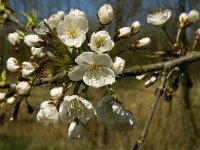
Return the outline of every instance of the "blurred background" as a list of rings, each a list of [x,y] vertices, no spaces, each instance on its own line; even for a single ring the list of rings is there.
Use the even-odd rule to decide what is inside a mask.
[[[6,110],[8,113],[6,117],[6,121],[4,126],[0,128],[0,149],[3,150],[98,150],[102,149],[107,150],[128,150],[132,149],[134,143],[140,135],[149,111],[154,96],[155,90],[158,86],[159,82],[149,88],[144,87],[144,81],[138,81],[133,76],[120,81],[114,85],[114,90],[125,106],[129,110],[134,114],[137,120],[137,125],[132,132],[119,132],[102,123],[97,124],[95,116],[90,120],[86,126],[85,137],[83,140],[71,140],[67,138],[67,126],[61,123],[58,128],[43,126],[36,121],[36,116],[41,102],[49,98],[49,88],[45,87],[35,88],[31,93],[31,97],[28,98],[29,102],[35,109],[34,114],[27,114],[26,103],[22,104],[17,121],[13,122],[9,122],[9,114],[12,110],[12,107],[7,106]],[[128,41],[129,42],[148,36],[152,39],[152,44],[148,51],[137,51],[133,53],[124,53],[121,57],[125,59],[127,68],[133,65],[144,64],[159,62],[161,58],[156,58],[151,57],[152,53],[158,51],[165,51],[169,49],[166,38],[161,29],[147,23],[146,18],[148,14],[155,10],[164,9],[168,9],[172,10],[172,17],[167,24],[167,29],[172,39],[175,39],[178,28],[178,16],[183,12],[188,12],[193,9],[200,11],[200,0],[30,0],[8,0],[9,6],[15,10],[17,18],[22,21],[26,21],[20,13],[25,12],[31,13],[33,8],[37,8],[39,22],[60,10],[64,11],[67,14],[70,8],[77,8],[83,11],[87,14],[87,18],[90,24],[90,34],[98,29],[98,21],[96,15],[99,9],[103,4],[108,3],[113,6],[115,12],[114,21],[106,28],[113,36],[119,28],[126,26],[130,26],[133,21],[139,21],[142,25],[141,32]],[[200,63],[195,63],[187,66],[193,83],[193,88],[189,90],[182,86],[174,93],[173,100],[169,102],[161,100],[158,106],[147,137],[140,149],[147,150],[200,150],[200,90],[199,92],[200,84],[199,80],[200,72]],[[22,44],[20,44],[20,50],[16,53],[11,45],[7,41],[7,36],[9,32],[13,32],[16,27],[11,25],[0,29],[0,72],[5,66],[7,58],[13,56],[20,60],[27,60],[30,55],[30,49]],[[105,91],[101,89],[89,89],[87,97],[94,103],[104,95]],[[200,27],[200,21],[191,26],[186,34],[187,43],[191,46],[196,29]],[[14,82],[14,75],[10,73],[9,78],[10,83]],[[126,47],[126,43],[124,43],[117,48],[122,49]]]

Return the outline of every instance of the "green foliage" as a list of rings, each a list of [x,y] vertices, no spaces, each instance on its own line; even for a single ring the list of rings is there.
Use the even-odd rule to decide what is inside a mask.
[[[26,27],[31,28],[35,28],[37,25],[37,20],[36,22],[37,18],[37,10],[35,9],[34,8],[31,15],[25,12],[22,13],[22,14],[27,20]]]

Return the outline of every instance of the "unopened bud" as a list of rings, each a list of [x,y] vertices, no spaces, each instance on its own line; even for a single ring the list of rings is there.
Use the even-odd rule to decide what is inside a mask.
[[[45,56],[45,52],[44,54],[43,49],[42,47],[37,48],[35,47],[31,47],[31,49],[32,55],[37,57],[40,58]]]
[[[113,69],[116,75],[121,74],[125,66],[125,60],[119,57],[115,57],[115,62],[113,64]]]
[[[199,12],[195,10],[191,10],[188,15],[188,22],[191,24],[197,21],[199,17]]]
[[[182,13],[179,17],[180,27],[184,27],[188,19],[188,15],[186,13]]]
[[[139,21],[136,21],[132,23],[131,28],[132,34],[136,34],[140,31],[141,25]]]
[[[147,88],[151,86],[157,81],[157,77],[156,76],[152,76],[150,79],[145,82],[144,86]]]
[[[7,69],[12,72],[15,72],[19,70],[20,68],[20,66],[16,58],[12,57],[10,57],[7,61]]]
[[[53,100],[61,98],[61,97],[63,94],[63,87],[54,87],[52,90],[51,88],[50,95]]]
[[[24,40],[25,44],[29,46],[30,47],[40,47],[41,46],[40,42],[41,43],[45,41],[38,36],[39,35],[34,34],[30,34],[26,36],[25,35]]]
[[[25,95],[29,94],[30,90],[31,87],[29,83],[25,81],[21,81],[23,82],[19,82],[16,87],[16,92],[20,95]]]
[[[117,36],[118,38],[122,38],[129,37],[131,34],[131,28],[129,27],[123,27],[124,28],[120,28],[118,31],[119,34]]]
[[[16,97],[15,96],[11,96],[13,97],[9,97],[7,100],[7,103],[11,105],[15,104],[17,101]]]
[[[57,27],[60,20],[64,19],[64,15],[65,15],[63,11],[58,11],[57,14],[55,14],[51,15],[47,21],[47,24],[51,27],[56,28]]]
[[[34,63],[27,62],[26,61],[22,63],[22,75],[23,77],[27,77],[27,76],[32,74],[35,70],[37,67],[37,65],[38,64]]]
[[[196,40],[200,40],[200,28],[198,28],[195,33],[195,38]]]
[[[103,5],[99,10],[98,13],[98,17],[101,24],[104,25],[108,24],[112,21],[113,17],[113,9],[111,5],[107,4]]]
[[[19,45],[20,41],[20,35],[16,32],[12,33],[9,33],[7,38],[9,42],[10,43],[14,46],[15,46]]]
[[[133,46],[139,49],[145,49],[149,47],[151,43],[151,39],[148,37],[138,40],[136,44],[133,44]]]
[[[71,15],[80,16],[85,18],[86,16],[84,12],[79,10],[80,9],[71,9],[69,13],[69,15]]]
[[[146,74],[143,74],[136,76],[136,79],[139,80],[143,80],[145,78],[147,78],[145,77],[149,74],[144,73]]]
[[[6,93],[4,92],[0,92],[0,102],[5,99],[6,95]]]

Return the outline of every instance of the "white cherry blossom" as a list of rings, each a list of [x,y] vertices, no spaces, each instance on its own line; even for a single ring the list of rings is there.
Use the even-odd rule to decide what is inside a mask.
[[[73,96],[66,96],[65,95],[64,100],[61,104],[59,109],[60,119],[63,122],[67,124],[69,124],[73,122],[78,119],[78,120],[84,124],[93,116],[94,112],[92,104],[88,101],[76,95],[71,95]]]
[[[51,89],[50,94],[51,98],[54,100],[55,99],[59,99],[63,94],[63,87],[53,87],[55,88]]]
[[[65,20],[60,21],[58,25],[57,30],[58,36],[63,43],[69,47],[77,47],[75,48],[81,47],[82,43],[85,41],[86,37],[86,33],[88,30],[88,21],[83,17],[77,16],[70,14],[72,15],[66,15],[64,19]]]
[[[20,42],[20,35],[16,32],[12,33],[9,33],[7,38],[10,43],[14,46],[18,45]]]
[[[112,21],[113,17],[113,9],[111,5],[107,4],[104,5],[100,8],[98,12],[98,16],[100,23],[104,25],[107,24],[108,24]]]
[[[34,34],[29,34],[25,36],[24,39],[25,44],[29,46],[30,47],[40,47],[40,45],[41,47],[40,42],[43,42],[43,38],[42,40],[38,35]]]
[[[91,35],[91,39],[90,44],[87,44],[90,46],[91,50],[96,52],[97,53],[102,53],[108,51],[109,51],[114,47],[114,43],[109,34],[107,31],[98,31],[100,32],[94,33]]]
[[[12,72],[15,72],[19,70],[20,68],[20,66],[17,59],[13,57],[9,57],[11,58],[8,58],[7,63],[7,69]]]
[[[115,60],[113,64],[113,69],[116,75],[121,74],[125,66],[125,60],[119,57],[115,57]]]
[[[152,24],[155,25],[162,25],[164,24],[170,19],[171,15],[171,10],[167,9],[165,10],[161,10],[154,12],[153,13],[148,15],[147,20],[147,22]]]
[[[85,18],[86,16],[84,12],[79,10],[80,9],[70,9],[69,15],[73,15],[83,17]]]
[[[84,52],[75,59],[75,61],[78,65],[74,67],[70,68],[68,75],[71,81],[77,81],[82,80],[88,85],[96,88],[111,84],[113,84],[115,81],[115,74],[113,70],[111,68],[113,67],[113,63],[112,60],[109,55],[105,54],[99,54],[92,52]]]
[[[16,90],[19,95],[27,95],[30,91],[31,86],[28,82],[24,81],[20,82],[16,85]]]
[[[43,51],[43,47],[38,47],[40,48],[35,47],[31,47],[31,51],[32,55],[37,57],[40,58],[45,56],[45,53]]]
[[[51,101],[43,101],[45,102],[41,103],[40,109],[38,113],[36,119],[37,117],[37,121],[45,125],[54,125],[55,127],[58,126],[59,120],[59,114],[55,104]]]
[[[38,65],[36,63],[32,63],[25,61],[22,63],[22,76],[25,77],[29,76],[30,75],[34,72]]]

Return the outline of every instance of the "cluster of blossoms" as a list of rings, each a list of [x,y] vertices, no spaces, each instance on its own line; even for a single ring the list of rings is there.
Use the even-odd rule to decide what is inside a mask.
[[[136,34],[140,31],[141,26],[139,21],[134,21],[130,27],[121,27],[113,37],[105,30],[105,27],[111,23],[113,18],[113,9],[110,4],[106,4],[100,8],[97,14],[99,21],[99,29],[91,34],[90,40],[88,36],[89,25],[85,13],[77,9],[71,9],[67,15],[63,11],[59,11],[41,22],[29,33],[21,32],[17,31],[8,35],[8,41],[17,49],[22,39],[30,49],[32,54],[29,60],[21,63],[14,57],[10,57],[7,61],[7,70],[17,73],[19,83],[11,85],[12,89],[12,92],[4,92],[0,93],[0,100],[9,104],[15,104],[21,102],[21,98],[26,98],[30,95],[30,90],[39,83],[45,77],[51,77],[57,74],[61,71],[66,73],[60,82],[54,82],[54,87],[51,89],[50,94],[51,98],[41,103],[40,109],[36,117],[39,122],[45,125],[52,125],[56,127],[58,126],[60,121],[68,125],[68,137],[78,139],[83,137],[85,124],[94,116],[96,116],[97,120],[111,125],[118,130],[124,130],[128,131],[132,129],[136,123],[136,120],[131,112],[127,110],[119,100],[113,91],[110,86],[116,82],[118,75],[122,74],[125,66],[125,60],[118,56],[112,57],[111,52],[115,50],[115,45],[122,40],[127,39]],[[97,88],[106,87],[108,94],[97,102],[96,107],[88,100],[82,96],[81,86]],[[151,42],[150,38],[146,37],[131,44],[129,50],[139,50],[148,48]],[[73,88],[74,86],[74,91],[71,95],[68,93],[68,89]],[[12,117],[11,120],[17,119],[16,117]]]
[[[37,24],[35,28],[28,33],[17,31],[8,35],[8,40],[16,49],[22,41],[30,48],[32,54],[29,60],[20,63],[16,58],[12,57],[8,58],[7,63],[7,70],[17,73],[18,84],[10,84],[10,90],[0,93],[0,104],[5,102],[12,105],[20,104],[23,98],[27,98],[29,96],[31,89],[38,85],[46,83],[51,83],[52,88],[49,94],[51,98],[41,103],[40,109],[37,115],[37,121],[45,125],[52,125],[56,127],[62,122],[68,125],[68,138],[79,139],[84,136],[84,128],[88,121],[94,116],[100,121],[110,125],[119,130],[123,130],[128,131],[132,129],[136,123],[136,120],[131,112],[124,107],[110,86],[117,81],[117,77],[122,74],[125,67],[125,60],[117,55],[119,52],[115,52],[117,44],[124,40],[129,39],[140,31],[141,26],[139,21],[134,21],[130,26],[120,28],[116,34],[112,37],[104,28],[111,23],[113,18],[113,8],[108,4],[104,4],[99,10],[97,14],[99,21],[99,29],[90,36],[88,32],[89,28],[89,24],[86,18],[86,14],[78,9],[71,9],[67,15],[63,11],[59,11],[48,18]],[[168,10],[158,12],[151,14],[147,17],[147,22],[161,27],[166,31],[164,27],[166,22],[170,19],[172,11]],[[107,91],[107,95],[98,101],[95,107],[90,100],[84,97],[83,93],[87,92],[87,87],[99,88],[106,87]],[[186,28],[198,20],[199,13],[193,9],[189,14],[184,13],[180,15],[179,19],[180,23],[180,29]],[[151,43],[150,37],[144,37],[129,45],[128,51],[147,49]],[[167,56],[167,59],[174,58],[174,54],[182,55],[182,48],[178,39],[175,43],[171,43],[173,55]],[[155,83],[160,73],[155,71],[150,78],[145,83],[145,87],[149,87]],[[200,30],[196,30],[196,40],[200,40]],[[139,80],[143,79],[149,74],[145,74],[135,77]],[[60,73],[65,74],[54,80],[53,79]],[[16,114],[10,119],[12,120],[16,119]],[[72,95],[70,92],[72,88],[74,88]],[[126,50],[119,53],[126,52]]]

